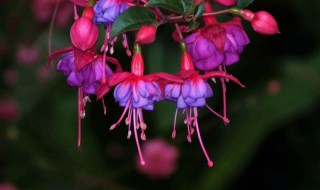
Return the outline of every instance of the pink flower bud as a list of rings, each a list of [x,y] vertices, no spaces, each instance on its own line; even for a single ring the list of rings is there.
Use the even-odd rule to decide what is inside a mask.
[[[85,51],[93,47],[95,44],[97,40],[98,36],[98,27],[91,22],[91,21],[92,20],[85,16],[83,16],[73,24],[71,28],[70,33],[71,40],[74,46],[79,49],[83,51]]]
[[[256,13],[255,12],[254,16],[251,21],[251,24],[254,30],[260,34],[269,35],[280,33],[278,27],[277,23],[273,16],[267,12],[263,11],[260,11]]]
[[[214,0],[214,2],[218,3],[224,6],[232,6],[236,4],[237,0]]]
[[[156,34],[157,28],[155,26],[151,25],[147,26],[142,26],[138,32],[137,31],[136,38],[136,42],[142,45],[144,45],[152,43],[155,39],[156,38]]]

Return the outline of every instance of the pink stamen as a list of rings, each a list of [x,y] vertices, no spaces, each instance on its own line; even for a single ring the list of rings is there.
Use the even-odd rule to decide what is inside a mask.
[[[106,115],[107,111],[105,103],[104,98],[101,98],[102,102],[103,109],[104,111],[104,115]]]
[[[110,128],[110,130],[112,130],[117,126],[118,126],[120,122],[121,122],[124,117],[124,115],[125,115],[127,111],[130,106],[130,99],[127,103],[125,108],[121,116],[117,122],[113,124]]]
[[[137,125],[136,119],[137,121],[136,109],[133,109],[133,118],[134,122],[133,120],[134,126],[134,133],[137,147],[140,159],[140,163],[143,167],[145,165],[145,161],[144,161],[140,146],[138,137],[136,123]]]
[[[132,133],[131,130],[131,120],[132,114],[132,110],[130,107],[128,115],[127,119],[128,117],[129,120],[128,125],[127,123],[128,127],[128,132],[127,139],[130,139]]]
[[[122,34],[123,39],[122,44],[123,46],[126,50],[126,54],[130,57],[132,54],[129,48],[127,40],[126,34]]]
[[[210,111],[218,117],[223,120],[226,125],[227,125],[231,122],[230,121],[228,118],[224,117],[215,111],[209,106],[206,104],[207,109],[209,109],[209,111]]]
[[[226,94],[226,87],[225,80],[224,78],[220,78],[221,84],[222,84],[223,100],[223,118],[227,118],[227,109]],[[223,67],[220,65],[218,69],[220,70],[218,71],[223,71]],[[225,125],[228,125],[227,121],[226,123],[225,121]]]
[[[77,12],[77,7],[75,3],[74,5],[74,19],[77,20],[79,19],[79,16]]]
[[[176,109],[174,119],[174,126],[172,134],[172,139],[175,139],[176,135],[176,121],[177,117],[178,109]]]
[[[208,155],[206,150],[203,144],[199,128],[197,119],[195,120],[196,124],[196,128],[198,136],[199,142],[203,151],[204,154],[207,160],[209,168],[210,167],[214,166],[213,165],[213,162],[212,161]],[[193,108],[196,119],[198,117],[197,108]]]

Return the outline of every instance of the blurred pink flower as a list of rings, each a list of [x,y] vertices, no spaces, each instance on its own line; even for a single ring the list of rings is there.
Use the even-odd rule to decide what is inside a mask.
[[[55,7],[55,6],[58,1],[59,0],[32,0],[32,10],[35,17],[37,21],[42,22],[48,22],[51,20]],[[57,10],[57,15],[55,23],[56,26],[61,27],[65,26],[69,21],[72,17],[71,17],[73,10],[72,5],[73,4],[68,1],[70,0],[60,0],[60,5],[58,11]]]
[[[15,100],[9,99],[3,99],[5,100],[0,100],[0,120],[7,121],[12,121],[17,119],[19,115],[19,107]],[[1,187],[0,189],[1,190]]]
[[[162,139],[155,139],[148,141],[143,145],[142,150],[146,164],[143,167],[140,163],[139,157],[137,157],[137,167],[140,172],[145,174],[154,179],[164,178],[168,177],[175,171],[176,167],[176,163],[179,153],[179,152],[176,147],[173,146],[167,143]]]
[[[0,190],[16,190],[17,188],[12,185],[13,184],[7,183],[0,183]]]
[[[36,77],[37,75],[38,80],[42,81],[46,81],[50,79],[53,75],[53,70],[50,68],[45,66],[41,66],[36,72]]]
[[[24,65],[29,66],[36,64],[38,62],[40,55],[40,51],[36,46],[32,45],[22,45],[18,47],[16,54],[16,58],[18,61],[20,63]]]
[[[270,95],[277,95],[281,90],[281,85],[280,81],[276,80],[271,80],[267,85],[267,93]]]

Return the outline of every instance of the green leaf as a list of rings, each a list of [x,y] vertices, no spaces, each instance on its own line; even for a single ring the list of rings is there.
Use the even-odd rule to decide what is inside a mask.
[[[198,18],[201,17],[204,12],[205,4],[206,3],[203,3],[197,7],[197,10],[195,15],[197,19]]]
[[[185,0],[182,2],[184,7],[184,12],[185,14],[189,14],[193,12],[195,7],[195,6],[192,0]]]
[[[167,10],[172,12],[179,13],[184,13],[184,6],[182,1],[180,0],[151,0],[144,6],[149,7],[159,7]]]
[[[189,32],[194,30],[198,28],[200,25],[200,23],[198,22],[190,22],[189,25]]]
[[[244,8],[248,6],[255,1],[253,0],[238,0],[237,5],[237,7],[242,8]]]
[[[157,22],[155,14],[151,11],[145,8],[137,6],[135,6],[128,9],[119,16],[114,23],[112,27],[111,34],[111,39],[120,34],[125,32],[138,30],[141,26],[153,24]]]

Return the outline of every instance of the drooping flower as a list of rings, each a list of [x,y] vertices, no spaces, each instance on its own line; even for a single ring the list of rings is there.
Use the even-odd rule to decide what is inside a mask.
[[[95,60],[85,66],[78,72],[76,69],[75,63],[74,50],[62,55],[61,59],[57,65],[57,71],[62,72],[67,78],[67,83],[69,86],[82,87],[83,92],[87,93],[88,94],[96,94],[98,88],[102,79],[103,71],[103,64],[104,64],[102,56],[98,56]],[[108,77],[112,75],[113,73],[111,69],[108,65],[106,65],[105,70],[105,75]]]
[[[227,119],[217,113],[211,108],[206,104],[206,99],[213,96],[213,92],[206,80],[210,78],[219,77],[223,78],[227,78],[236,83],[243,86],[237,79],[228,74],[224,72],[218,71],[212,72],[208,72],[201,76],[197,71],[194,70],[193,62],[188,52],[186,51],[184,42],[181,43],[182,50],[181,69],[182,69],[179,73],[175,74],[184,81],[181,83],[165,84],[165,90],[164,96],[168,101],[176,102],[177,108],[176,113],[175,111],[174,128],[172,134],[172,138],[175,138],[176,134],[176,118],[178,109],[182,109],[184,117],[184,122],[187,126],[188,135],[187,136],[187,140],[191,143],[191,136],[194,132],[195,128],[196,129],[200,145],[207,160],[209,168],[213,166],[213,163],[208,154],[203,144],[200,132],[198,121],[198,108],[206,107],[212,112],[227,123]]]
[[[58,55],[64,53],[61,58],[57,66],[57,70],[63,73],[67,77],[67,81],[68,85],[78,87],[78,148],[80,151],[81,141],[81,121],[85,116],[85,106],[88,101],[90,101],[89,97],[85,94],[97,94],[97,90],[100,85],[106,83],[106,78],[110,77],[113,73],[109,66],[104,62],[107,61],[117,66],[115,73],[116,72],[120,72],[122,71],[121,67],[119,63],[116,59],[109,57],[100,55],[95,51],[92,50],[84,52],[73,47],[69,47],[55,52],[50,55],[48,62],[48,64]],[[77,66],[77,55],[77,51],[82,56],[78,56],[82,60],[78,62],[82,64]],[[102,99],[104,109],[104,113],[106,113],[106,108]]]
[[[175,171],[177,163],[177,159],[179,155],[179,152],[177,148],[169,144],[162,139],[152,139],[145,143],[142,147],[142,152],[144,156],[144,158],[147,164],[145,166],[141,166],[141,164],[137,164],[137,167],[140,172],[145,174],[149,176],[150,178],[155,179],[166,178],[170,176]]]
[[[245,45],[249,44],[249,39],[242,27],[240,18],[236,17],[229,22],[225,23],[221,23],[217,22],[213,16],[203,18],[205,19],[206,26],[190,35],[185,39],[189,52],[197,68],[204,71],[211,70],[217,68],[220,64],[230,65],[238,61],[239,61],[239,56],[242,52]],[[207,1],[206,6],[206,12],[212,12],[211,6]]]
[[[142,57],[140,44],[136,43],[135,46],[135,52],[131,64],[131,73],[127,72],[116,73],[108,79],[108,83],[100,86],[98,94],[98,98],[100,98],[106,93],[110,90],[110,87],[115,87],[114,94],[115,99],[124,110],[119,120],[114,124],[110,127],[110,131],[120,124],[124,117],[127,112],[128,114],[125,120],[126,125],[128,125],[128,140],[131,135],[131,123],[133,123],[133,129],[138,151],[140,157],[140,161],[141,165],[145,165],[145,162],[141,152],[137,130],[140,129],[141,131],[140,137],[142,140],[146,140],[146,136],[144,131],[146,130],[147,126],[144,120],[142,110],[153,110],[154,106],[154,102],[161,101],[163,98],[161,88],[158,83],[158,81],[163,80],[164,82],[169,81],[182,82],[179,78],[166,73],[157,73],[149,75],[144,75],[144,62]]]

